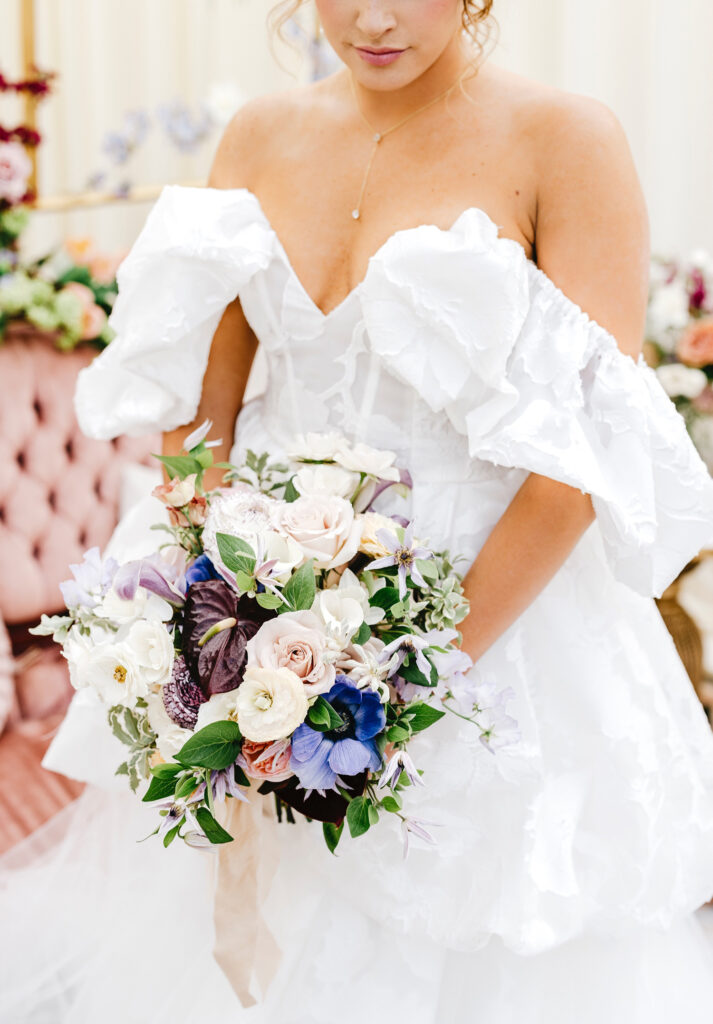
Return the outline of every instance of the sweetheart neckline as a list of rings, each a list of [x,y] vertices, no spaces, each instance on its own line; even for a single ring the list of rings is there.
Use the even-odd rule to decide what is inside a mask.
[[[403,235],[417,232],[425,228],[431,228],[447,235],[454,231],[465,216],[474,213],[484,218],[488,225],[495,229],[497,241],[502,244],[508,243],[517,247],[527,261],[536,267],[535,263],[529,258],[523,246],[515,240],[500,235],[500,228],[484,209],[478,206],[470,206],[461,211],[449,227],[444,229],[432,223],[427,222],[409,227],[397,229],[388,236],[367,259],[367,268],[363,277],[345,296],[338,304],[326,312],[321,309],[308,292],[296,271],[278,234],[264,210],[258,196],[246,186],[222,189],[205,186],[206,190],[216,192],[243,193],[252,199],[266,227],[272,236],[276,247],[296,285],[315,314],[325,323],[343,309],[351,299],[357,296],[367,280],[372,262],[376,260],[393,239]]]

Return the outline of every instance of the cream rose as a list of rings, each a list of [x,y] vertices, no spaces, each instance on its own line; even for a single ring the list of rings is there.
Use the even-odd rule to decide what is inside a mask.
[[[350,498],[359,484],[360,476],[339,466],[330,464],[306,465],[296,473],[293,479],[293,483],[299,494],[305,496],[321,494],[326,495],[334,495],[344,498]]]
[[[397,456],[395,452],[387,450],[376,449],[362,443],[353,446],[345,445],[341,446],[334,455],[335,461],[344,468],[355,472],[368,474],[377,478],[397,482],[400,478],[400,472],[393,464]]]
[[[236,703],[238,724],[244,737],[254,742],[265,742],[287,737],[305,720],[309,706],[308,697],[301,679],[288,668],[269,669],[250,666],[246,671],[242,682],[237,691]]]
[[[124,643],[132,653],[133,658],[140,667],[145,678],[149,685],[163,684],[170,679],[174,660],[174,649],[172,640],[165,626],[159,622],[141,619],[132,624]]]
[[[315,495],[300,498],[282,508],[279,527],[299,544],[307,559],[314,557],[316,568],[332,568],[343,565],[351,560],[357,552],[360,536],[360,524],[356,521],[353,506],[345,499],[333,496]]]
[[[283,614],[265,622],[247,644],[248,665],[265,669],[288,668],[301,679],[305,692],[309,697],[328,691],[336,679],[333,665],[325,662],[324,657],[327,647],[326,636],[322,622],[312,611],[303,610]]]

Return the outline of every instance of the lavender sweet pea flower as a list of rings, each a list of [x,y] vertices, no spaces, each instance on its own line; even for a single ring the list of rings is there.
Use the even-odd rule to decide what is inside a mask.
[[[398,573],[399,593],[401,600],[406,597],[407,591],[406,579],[408,574],[417,585],[427,590],[427,585],[416,565],[416,559],[425,559],[433,557],[432,552],[426,547],[413,547],[413,523],[409,523],[404,533],[403,541],[392,531],[385,529],[377,529],[376,536],[390,554],[369,563],[366,568],[372,570],[392,566],[398,566]]]
[[[82,563],[69,565],[74,578],[58,584],[68,608],[84,607],[90,609],[95,607],[108,590],[119,568],[118,563],[112,558],[102,561],[99,548],[95,546],[84,553]]]
[[[133,600],[139,586],[175,605],[183,605],[187,588],[185,575],[163,560],[158,553],[145,558],[129,562],[119,568],[114,578],[114,589],[122,600]]]

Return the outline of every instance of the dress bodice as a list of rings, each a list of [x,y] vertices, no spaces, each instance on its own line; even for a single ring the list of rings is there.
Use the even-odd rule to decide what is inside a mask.
[[[394,450],[415,479],[409,509],[435,544],[446,537],[470,560],[528,472],[551,476],[591,494],[608,560],[616,576],[644,594],[658,594],[713,535],[713,483],[687,434],[681,417],[646,363],[622,353],[612,335],[571,301],[480,208],[466,208],[447,231],[428,223],[393,233],[370,259],[364,279],[328,314],[322,313],[304,289],[256,196],[250,190],[165,186],[118,275],[119,294],[109,322],[118,336],[80,377],[75,404],[82,429],[98,438],[172,429],[195,418],[212,336],[227,304],[238,295],[246,317],[267,356],[268,381],[264,395],[241,410],[236,430],[236,446],[282,449],[295,433],[336,429],[355,440]]]

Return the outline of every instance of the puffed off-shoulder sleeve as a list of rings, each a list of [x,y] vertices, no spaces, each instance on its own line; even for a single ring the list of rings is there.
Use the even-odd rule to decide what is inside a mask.
[[[80,372],[75,393],[75,410],[82,431],[93,438],[108,439],[125,433],[132,436],[173,429],[192,420],[196,414],[212,338],[225,309],[252,275],[267,265],[273,252],[273,238],[261,215],[254,195],[244,188],[227,190],[166,185],[148,215],[141,232],[117,271],[118,295],[108,321],[117,336],[89,366]]]
[[[635,359],[621,351],[612,335],[577,306],[526,255],[516,242],[498,237],[497,228],[482,211],[472,210],[462,216],[453,231],[422,238],[423,253],[414,244],[402,250],[400,239],[383,252],[371,270],[366,315],[372,340],[392,373],[413,386],[433,410],[444,412],[458,431],[467,437],[470,456],[504,467],[525,469],[561,481],[591,495],[608,561],[615,577],[645,596],[659,596],[692,557],[713,542],[713,480],[690,439],[683,419],[642,356]]]

